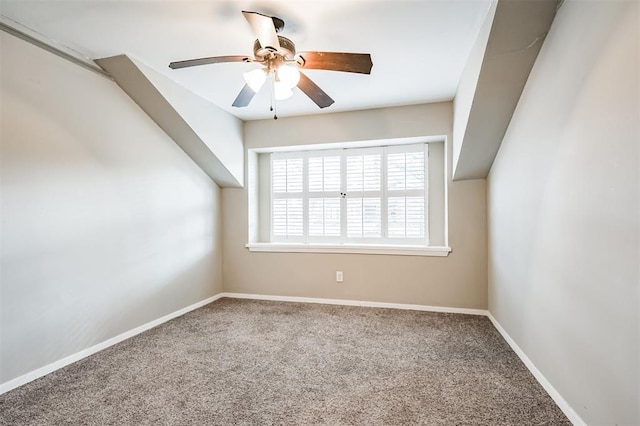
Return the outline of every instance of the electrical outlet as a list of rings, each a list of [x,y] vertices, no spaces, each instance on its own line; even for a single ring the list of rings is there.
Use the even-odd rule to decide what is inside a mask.
[[[339,282],[343,282],[343,271],[336,271],[336,281]]]

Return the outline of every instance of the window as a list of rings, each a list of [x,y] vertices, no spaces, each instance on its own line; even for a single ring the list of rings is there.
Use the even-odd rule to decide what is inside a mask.
[[[427,143],[381,147],[287,152],[275,152],[270,154],[270,241],[277,243],[412,245],[427,246],[429,241],[427,177],[428,157]]]
[[[379,254],[422,256],[446,256],[452,251],[448,244],[447,198],[448,180],[446,136],[435,135],[379,140],[329,143],[316,145],[283,147],[259,147],[247,149],[248,240],[246,247],[253,252],[298,252]]]

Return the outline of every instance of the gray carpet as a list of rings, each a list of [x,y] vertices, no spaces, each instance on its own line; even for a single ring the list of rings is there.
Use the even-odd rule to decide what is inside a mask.
[[[477,316],[324,305],[223,299],[178,318],[33,382],[0,396],[0,425],[190,425],[272,424],[387,425],[410,424],[441,425],[562,425],[570,423],[486,318]]]

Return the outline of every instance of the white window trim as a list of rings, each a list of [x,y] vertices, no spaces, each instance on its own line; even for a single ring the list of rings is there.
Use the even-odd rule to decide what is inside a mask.
[[[360,254],[397,255],[422,256],[431,256],[442,257],[446,256],[452,251],[450,247],[442,246],[421,246],[399,245],[336,244],[301,243],[297,244],[273,243],[250,243],[245,246],[252,252],[311,253],[337,253]]]

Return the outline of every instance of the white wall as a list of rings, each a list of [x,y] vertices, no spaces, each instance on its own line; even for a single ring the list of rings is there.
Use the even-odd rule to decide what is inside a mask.
[[[452,145],[453,159],[453,168],[454,176],[460,155],[472,107],[488,41],[490,35],[498,1],[496,0],[491,3],[488,11],[477,38],[473,46],[463,70],[453,103],[453,112],[454,116]]]
[[[302,253],[266,253],[250,252],[244,247],[248,240],[248,189],[223,188],[223,231],[224,291],[275,295],[343,299],[416,304],[482,309],[486,308],[486,210],[485,179],[451,183],[449,171],[449,244],[453,250],[448,257],[427,257],[376,255]],[[452,103],[446,102],[433,104],[278,119],[247,122],[245,126],[245,149],[383,139],[445,135],[448,142],[447,165],[450,172],[451,159]],[[335,270],[344,270],[344,283],[335,283]],[[246,177],[245,181],[251,184],[252,179]]]
[[[1,79],[0,174],[1,209],[0,278],[0,382],[5,382],[218,293],[222,291],[220,190],[115,83],[0,31],[2,71]]]
[[[488,186],[489,246],[489,308],[491,313],[580,417],[590,425],[640,425],[639,312],[640,264],[640,164],[639,9],[637,1],[577,1],[567,0],[558,13],[530,76],[490,174]]]

